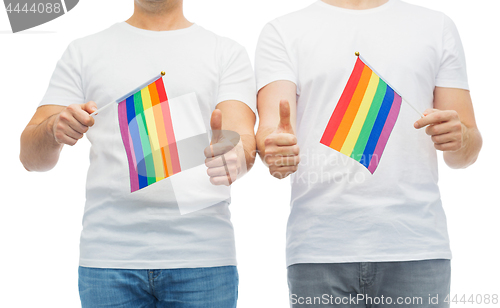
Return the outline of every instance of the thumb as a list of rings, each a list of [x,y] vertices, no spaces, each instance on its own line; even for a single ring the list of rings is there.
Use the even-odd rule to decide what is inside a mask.
[[[277,130],[280,132],[293,133],[293,130],[291,125],[290,116],[290,106],[288,100],[284,99],[282,101],[281,99],[279,106],[280,122],[279,122]]]
[[[90,101],[86,103],[81,105],[82,109],[88,113],[90,114],[96,111],[97,109],[96,103],[92,101]]]
[[[212,143],[216,142],[219,138],[221,133],[222,127],[222,113],[219,109],[215,109],[212,114],[211,117],[210,124],[212,132]]]

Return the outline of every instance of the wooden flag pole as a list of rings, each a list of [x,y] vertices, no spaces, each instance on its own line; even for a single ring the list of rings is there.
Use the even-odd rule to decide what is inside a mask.
[[[399,95],[401,96],[402,100],[408,104],[414,111],[418,113],[419,116],[424,117],[424,116],[414,105],[410,103],[405,99],[403,97],[399,91],[398,91],[389,83],[378,73],[374,70],[372,66],[368,64],[364,58],[362,57],[361,56],[359,52],[355,52],[355,55],[363,61],[375,74],[379,76],[380,80],[381,79]]]
[[[129,92],[125,95],[116,100],[109,103],[94,112],[89,115],[93,117],[96,115],[116,103],[119,103],[131,95],[135,93],[143,88],[148,85],[162,77],[165,76],[165,72],[163,70],[161,73],[148,81],[140,86]]]

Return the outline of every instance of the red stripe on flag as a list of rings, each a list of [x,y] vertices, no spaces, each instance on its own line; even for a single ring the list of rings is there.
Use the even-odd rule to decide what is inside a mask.
[[[180,163],[176,141],[172,123],[170,110],[168,102],[168,99],[162,77],[155,82],[160,101],[162,107],[164,123],[167,136],[168,144],[172,166],[172,170],[169,170],[169,174],[170,176],[177,173],[181,171]]]
[[[351,100],[360,80],[365,65],[358,57],[354,68],[346,86],[332,115],[327,126],[323,135],[320,142],[325,145],[329,147],[334,137],[343,118]]]

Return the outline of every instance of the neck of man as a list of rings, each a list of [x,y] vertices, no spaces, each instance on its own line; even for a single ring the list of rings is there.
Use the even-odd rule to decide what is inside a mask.
[[[182,29],[189,27],[193,24],[186,19],[183,13],[183,1],[181,0],[175,1],[169,0],[153,2],[145,1],[136,1],[134,3],[134,13],[126,22],[135,27],[142,29],[154,31],[165,31]]]
[[[328,4],[342,8],[349,9],[358,10],[362,10],[375,8],[384,4],[388,2],[390,0],[321,0],[324,2]]]

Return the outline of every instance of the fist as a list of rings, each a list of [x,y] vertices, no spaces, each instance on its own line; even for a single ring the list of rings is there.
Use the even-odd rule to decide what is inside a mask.
[[[89,127],[94,126],[94,119],[89,115],[97,109],[96,105],[92,100],[85,104],[76,104],[70,105],[63,110],[63,111],[56,115],[52,127],[52,132],[56,142],[59,144],[66,144],[72,146],[88,131]]]
[[[285,178],[296,171],[300,162],[299,151],[299,147],[297,144],[297,140],[290,122],[290,107],[287,100],[282,100],[279,107],[280,117],[280,121],[275,131],[267,136],[264,143],[265,145],[264,162],[268,165],[271,175],[279,179]]]
[[[457,112],[453,110],[447,110],[429,109],[424,112],[424,117],[416,121],[414,125],[416,129],[420,129],[426,127],[426,134],[429,135],[434,143],[435,148],[442,151],[456,151],[461,149],[463,145],[464,128],[466,127],[461,122]]]

